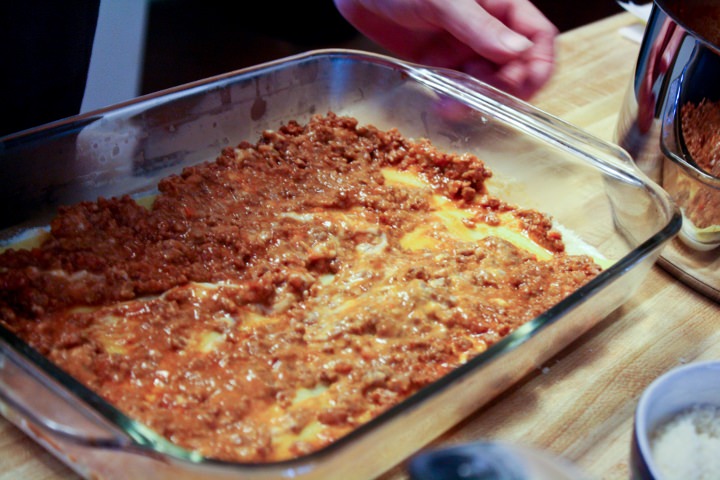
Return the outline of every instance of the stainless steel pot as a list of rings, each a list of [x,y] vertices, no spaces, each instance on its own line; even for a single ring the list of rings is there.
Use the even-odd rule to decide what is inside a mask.
[[[683,212],[683,228],[677,240],[665,250],[659,262],[682,280],[716,300],[720,300],[720,178],[711,175],[699,168],[685,147],[681,122],[681,108],[688,103],[697,104],[701,101],[720,102],[720,0],[655,0],[641,46],[633,78],[626,93],[616,130],[616,142],[631,154],[636,163],[646,174],[670,193]]]

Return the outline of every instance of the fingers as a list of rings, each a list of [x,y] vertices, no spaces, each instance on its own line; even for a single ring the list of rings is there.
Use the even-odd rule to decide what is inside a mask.
[[[440,0],[436,3],[435,18],[431,20],[479,55],[495,63],[502,64],[518,57],[533,46],[533,42],[527,35],[517,31],[505,24],[492,12],[484,8],[475,0],[462,0],[446,1]],[[502,9],[499,5],[493,5],[496,13]]]
[[[536,37],[534,46],[521,59],[510,62],[502,67],[497,75],[502,78],[507,82],[513,84],[517,95],[523,98],[528,98],[538,90],[550,79],[555,67],[554,36],[544,36],[540,37]]]
[[[522,98],[527,99],[549,80],[554,70],[556,28],[539,10],[526,0],[455,0],[447,3],[440,0],[442,11],[435,16],[437,24],[459,41],[453,45],[447,40],[432,45],[421,60],[426,63],[459,69]]]
[[[398,21],[395,15],[391,12],[379,11],[374,3],[363,0],[334,0],[336,7],[346,20],[367,37],[392,53],[406,59],[417,61],[421,50],[420,46],[428,42],[425,33]]]
[[[526,87],[533,93],[537,90],[549,80],[554,70],[555,64],[555,41],[556,35],[554,34],[545,34],[536,36],[534,46],[528,53],[526,59],[528,67],[528,75],[526,79]]]
[[[558,30],[536,7],[526,0],[470,0],[507,29],[523,35],[532,45],[516,55],[501,57],[489,55],[486,51],[478,50],[479,43],[470,44],[469,36],[464,39],[472,47],[476,55],[466,59],[459,68],[465,72],[524,99],[528,99],[549,80],[554,70],[555,60],[555,40]],[[487,31],[474,30],[472,34],[488,37]],[[496,28],[490,23],[486,23],[484,28]],[[461,8],[470,9],[466,5]],[[467,14],[465,18],[472,20]],[[477,18],[473,21],[478,22]]]
[[[532,52],[529,56],[514,60],[502,65],[498,65],[475,55],[456,68],[464,72],[518,97],[527,100],[539,90],[550,78],[554,70],[554,64],[553,57],[549,57],[538,47],[539,52]],[[549,41],[550,47],[542,48],[552,48],[553,41]]]
[[[476,0],[478,4],[490,14],[502,21],[508,27],[534,41],[539,36],[548,36],[555,37],[558,32],[556,27],[528,0]]]
[[[465,44],[451,35],[444,32],[439,34],[435,34],[427,38],[422,47],[418,49],[418,54],[412,60],[423,64],[446,68],[461,69],[460,67],[467,62],[478,57],[477,53]]]
[[[550,78],[554,67],[554,41],[558,31],[529,0],[334,0],[340,11],[355,27],[392,52],[410,60],[429,65],[461,70],[523,98],[528,98]]]
[[[515,61],[509,63],[501,68],[497,73],[498,83],[504,85],[503,89],[520,98],[527,100],[541,88],[549,79],[552,72],[552,65],[548,68],[545,64],[523,63]]]

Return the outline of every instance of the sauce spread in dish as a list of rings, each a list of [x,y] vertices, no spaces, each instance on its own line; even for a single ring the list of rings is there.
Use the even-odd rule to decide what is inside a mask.
[[[39,248],[8,250],[0,256],[0,317],[5,326],[115,406],[179,445],[211,457],[230,461],[265,462],[297,457],[324,447],[484,350],[523,323],[539,315],[601,271],[591,257],[566,255],[562,239],[544,214],[511,206],[487,193],[485,182],[492,174],[476,156],[441,153],[426,140],[410,141],[395,130],[383,131],[331,113],[313,118],[306,126],[291,122],[276,131],[266,131],[258,142],[225,149],[215,162],[195,166],[162,181],[153,204],[146,208],[130,198],[102,199],[62,208]]]

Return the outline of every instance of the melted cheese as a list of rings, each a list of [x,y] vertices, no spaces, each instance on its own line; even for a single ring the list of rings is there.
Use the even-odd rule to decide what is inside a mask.
[[[433,209],[433,215],[439,222],[430,222],[405,235],[401,242],[403,248],[410,250],[433,249],[442,249],[446,245],[440,240],[443,234],[449,235],[452,240],[463,242],[477,242],[489,236],[496,236],[504,239],[522,249],[532,253],[540,260],[547,260],[552,257],[552,253],[531,240],[523,231],[519,221],[509,213],[499,214],[500,224],[496,226],[472,221],[476,214],[471,207],[463,209],[449,199],[440,195],[433,194],[431,198],[431,205]],[[387,183],[391,185],[400,185],[411,188],[432,189],[431,185],[424,179],[415,173],[408,171],[400,171],[390,168],[383,168],[382,173]]]

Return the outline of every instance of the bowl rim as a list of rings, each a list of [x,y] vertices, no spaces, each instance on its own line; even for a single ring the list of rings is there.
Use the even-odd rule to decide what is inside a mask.
[[[650,428],[655,426],[649,425],[648,418],[652,403],[668,384],[684,378],[689,374],[703,375],[714,374],[720,377],[720,359],[713,359],[692,362],[672,368],[653,380],[641,395],[636,408],[634,421],[633,434],[636,441],[640,459],[646,466],[653,478],[662,478],[654,461],[650,444]],[[690,398],[686,408],[699,404]]]

